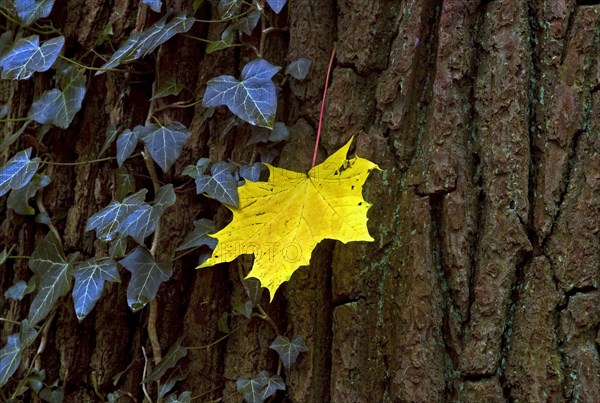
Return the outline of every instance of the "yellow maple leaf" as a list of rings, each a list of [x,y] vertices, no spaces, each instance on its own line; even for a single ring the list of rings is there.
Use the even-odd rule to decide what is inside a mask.
[[[286,170],[265,164],[271,172],[267,182],[247,182],[238,189],[239,207],[226,206],[234,213],[232,222],[212,236],[218,239],[218,244],[211,257],[197,268],[203,268],[230,261],[243,254],[254,254],[254,265],[247,277],[255,277],[269,290],[271,299],[280,285],[289,279],[298,268],[309,264],[313,248],[323,239],[335,239],[346,243],[350,241],[374,241],[367,230],[367,212],[371,205],[362,198],[362,188],[371,170],[379,167],[372,162],[357,156],[347,160],[347,155],[352,139],[321,164],[312,168],[307,174]]]

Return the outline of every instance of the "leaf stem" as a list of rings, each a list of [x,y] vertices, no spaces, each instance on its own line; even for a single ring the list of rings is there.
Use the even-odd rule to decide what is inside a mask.
[[[60,58],[80,68],[87,70],[93,71],[114,72],[131,73],[128,71],[119,69],[109,68],[93,67],[84,65],[74,60],[69,58],[62,55],[59,55]]]
[[[325,86],[322,100],[318,126],[316,139],[312,163],[312,167],[316,166],[318,148],[319,146],[323,115],[324,115],[324,110],[328,87],[329,83],[329,79],[333,62],[335,55],[335,45],[332,50],[326,77]]]
[[[31,119],[27,117],[23,117],[21,118],[8,118],[0,119],[0,123],[19,122],[27,121]]]
[[[92,160],[76,162],[68,163],[70,162],[64,162],[66,163],[60,162],[44,161],[44,164],[50,165],[61,166],[74,166],[90,164],[108,161],[115,160],[116,160],[116,157],[106,157],[104,158],[103,158]]]

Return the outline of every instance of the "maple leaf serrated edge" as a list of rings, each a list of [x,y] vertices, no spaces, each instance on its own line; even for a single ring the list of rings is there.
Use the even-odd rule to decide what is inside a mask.
[[[371,171],[375,169],[381,170],[374,162],[356,156],[348,160],[347,155],[354,138],[354,135],[346,144],[329,157],[322,163],[313,167],[307,174],[287,170],[275,167],[269,164],[265,164],[271,172],[267,183],[272,183],[275,175],[282,174],[295,176],[295,178],[289,177],[291,181],[295,179],[320,178],[324,178],[328,176],[334,177],[335,174],[344,170],[346,166],[351,166],[357,163],[364,164],[364,168],[366,172],[364,179],[359,185],[361,189]],[[235,259],[240,254],[225,254],[227,257],[220,256],[216,258],[211,257],[196,268],[198,269],[213,266],[217,264],[229,262]],[[240,200],[240,207],[238,208],[226,205],[234,214],[234,220],[219,232],[209,235],[221,241],[220,236],[226,237],[226,232],[230,231],[229,226],[234,222],[236,218],[246,206]],[[359,238],[345,239],[335,238],[345,243],[351,241],[374,241],[366,228],[366,212],[372,205],[363,199],[365,211],[365,229],[366,235]],[[288,278],[280,282],[273,282],[262,285],[269,290],[271,302],[273,300],[275,292],[283,282],[289,280]],[[308,261],[300,261],[292,273],[300,267],[308,265],[315,245],[311,249]],[[257,278],[261,280],[260,276],[256,274],[257,269],[256,264],[246,278]],[[252,186],[252,183],[247,182],[240,188],[240,192],[246,186]]]

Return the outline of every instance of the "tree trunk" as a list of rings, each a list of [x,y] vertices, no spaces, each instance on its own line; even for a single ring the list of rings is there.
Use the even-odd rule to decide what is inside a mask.
[[[268,35],[265,58],[278,67],[304,56],[313,60],[309,76],[304,81],[289,80],[279,91],[278,119],[290,126],[292,134],[274,165],[297,171],[309,169],[329,55],[335,45],[337,52],[324,117],[320,161],[356,135],[356,154],[377,163],[383,171],[373,171],[362,193],[371,204],[368,224],[375,243],[323,241],[313,253],[310,267],[301,268],[277,293],[270,304],[265,294],[261,304],[285,335],[303,335],[309,350],[284,374],[287,389],[276,401],[305,402],[600,402],[599,294],[600,254],[600,5],[593,1],[547,0],[298,1],[291,0],[280,15],[270,14],[271,23],[289,30]],[[184,346],[196,346],[178,363],[182,379],[176,390],[189,390],[202,401],[242,402],[235,380],[265,371],[277,372],[277,354],[268,347],[277,335],[267,322],[230,315],[230,329],[242,326],[223,340],[217,324],[221,315],[247,299],[239,275],[251,265],[248,259],[197,271],[198,253],[176,260],[172,277],[158,292],[158,334],[163,353],[182,335]],[[79,324],[70,297],[61,299],[41,360],[48,382],[62,380],[66,401],[98,400],[119,389],[141,400],[144,362],[142,347],[152,355],[147,333],[148,308],[132,314],[125,300],[129,274],[121,269],[122,283],[108,283],[95,309]],[[116,72],[89,76],[85,103],[68,130],[53,128],[42,139],[52,161],[70,162],[96,159],[110,123],[130,129],[146,120],[154,75],[177,77],[200,101],[208,80],[221,74],[236,75],[253,54],[235,47],[207,55],[201,43],[179,34],[134,68],[148,73],[133,76]],[[106,256],[106,246],[84,229],[88,218],[115,198],[114,161],[74,166],[45,166],[53,182],[43,190],[43,202],[63,238],[65,253]],[[93,46],[103,28],[112,23],[111,42],[115,48],[136,28],[147,27],[159,17],[138,2],[118,0],[114,2],[58,0],[50,17],[67,39],[66,54],[75,60]],[[231,113],[220,107],[208,121],[200,103],[193,108],[164,110],[159,119],[182,122],[194,133],[174,167],[160,179],[165,183],[184,184],[183,168],[201,158],[250,162],[249,126],[244,123],[227,132]],[[218,211],[217,225],[222,228],[229,218],[224,209],[191,191],[177,192],[177,203],[163,215],[157,255],[169,257],[191,229],[193,220]],[[2,202],[1,246],[17,245],[12,255],[30,255],[48,228],[8,211]],[[33,81],[2,81],[1,102],[9,105],[10,117],[26,116],[33,97],[49,87],[49,82],[35,75]],[[8,260],[1,274],[1,290],[32,275],[25,260]],[[21,303],[0,298],[0,316],[18,322],[27,316],[28,296]],[[195,23],[191,35],[217,39],[225,25]],[[136,176],[137,189],[152,186],[140,160],[125,163]],[[195,17],[215,20],[215,5],[205,4]],[[27,146],[23,139],[4,152],[3,161]],[[192,1],[173,0],[167,6],[190,12]],[[31,347],[15,377],[30,363],[37,347]],[[18,327],[3,325],[2,344]],[[6,122],[2,133],[6,138],[19,127]],[[191,93],[183,91],[176,101],[187,101]]]

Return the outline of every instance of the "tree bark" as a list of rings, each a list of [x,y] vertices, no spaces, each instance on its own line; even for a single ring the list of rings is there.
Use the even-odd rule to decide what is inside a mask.
[[[297,171],[309,169],[327,65],[333,45],[338,49],[324,117],[320,161],[356,135],[356,154],[378,164],[383,171],[372,173],[363,192],[370,204],[369,227],[375,243],[325,241],[314,251],[310,267],[300,269],[269,304],[265,294],[262,303],[283,334],[304,335],[308,349],[284,375],[287,388],[276,400],[295,402],[600,402],[600,294],[598,287],[600,268],[600,3],[593,1],[552,0],[290,1],[280,16],[271,15],[271,23],[289,30],[268,35],[265,59],[280,67],[302,56],[313,60],[308,78],[302,81],[290,80],[279,91],[278,119],[290,126],[292,134],[275,165]],[[176,390],[189,390],[202,401],[242,402],[234,382],[264,370],[277,371],[277,354],[267,347],[277,335],[267,322],[232,316],[228,326],[241,328],[223,340],[217,326],[220,316],[248,298],[238,275],[252,264],[247,258],[213,268],[197,270],[198,253],[175,261],[173,277],[160,287],[158,333],[163,353],[182,335],[186,346],[212,346],[193,350],[179,364],[183,378]],[[66,401],[93,401],[121,389],[142,400],[143,349],[151,351],[145,326],[149,312],[131,313],[126,303],[127,274],[123,269],[121,284],[108,284],[92,314],[78,324],[70,297],[62,298],[41,360],[49,381],[62,380]],[[253,55],[237,47],[207,55],[198,41],[179,35],[160,47],[157,58],[148,57],[135,69],[149,72],[136,76],[113,72],[89,77],[84,106],[69,129],[51,129],[43,139],[53,161],[70,162],[96,159],[110,124],[132,128],[146,119],[154,74],[176,77],[201,100],[207,80],[221,74],[236,74]],[[106,246],[85,230],[87,218],[108,204],[115,194],[114,161],[73,167],[46,166],[53,183],[43,190],[43,201],[63,237],[66,253],[79,252],[85,256],[106,255]],[[146,27],[158,17],[138,2],[119,0],[114,2],[62,0],[55,4],[51,19],[67,38],[67,55],[75,59],[91,47],[107,24],[112,24],[111,44],[118,46],[134,28]],[[194,133],[174,167],[160,180],[183,185],[182,169],[200,157],[249,163],[253,150],[245,146],[251,130],[244,124],[225,132],[232,114],[220,107],[208,121],[200,104],[193,108],[164,110],[159,118],[184,123]],[[158,255],[168,257],[192,228],[192,220],[217,212],[216,224],[223,227],[229,218],[223,209],[190,191],[177,193],[177,204],[163,215]],[[48,229],[1,206],[0,247],[16,244],[15,255],[29,255]],[[36,76],[27,82],[1,81],[0,102],[9,104],[10,116],[26,116],[33,97],[49,87],[49,83]],[[0,277],[2,290],[31,275],[25,260],[7,261]],[[0,298],[0,316],[20,322],[27,314],[27,300],[16,302]],[[217,39],[225,25],[196,23],[191,34]],[[140,161],[125,164],[136,176],[137,188],[152,187]],[[216,18],[213,4],[201,7],[196,18]],[[191,1],[167,1],[168,7],[190,11]],[[3,161],[26,146],[22,141],[3,153]],[[2,331],[2,345],[17,328],[6,323]],[[6,138],[19,127],[5,122],[2,131]],[[34,350],[23,359],[22,369],[33,357]],[[177,100],[190,98],[184,91]]]

